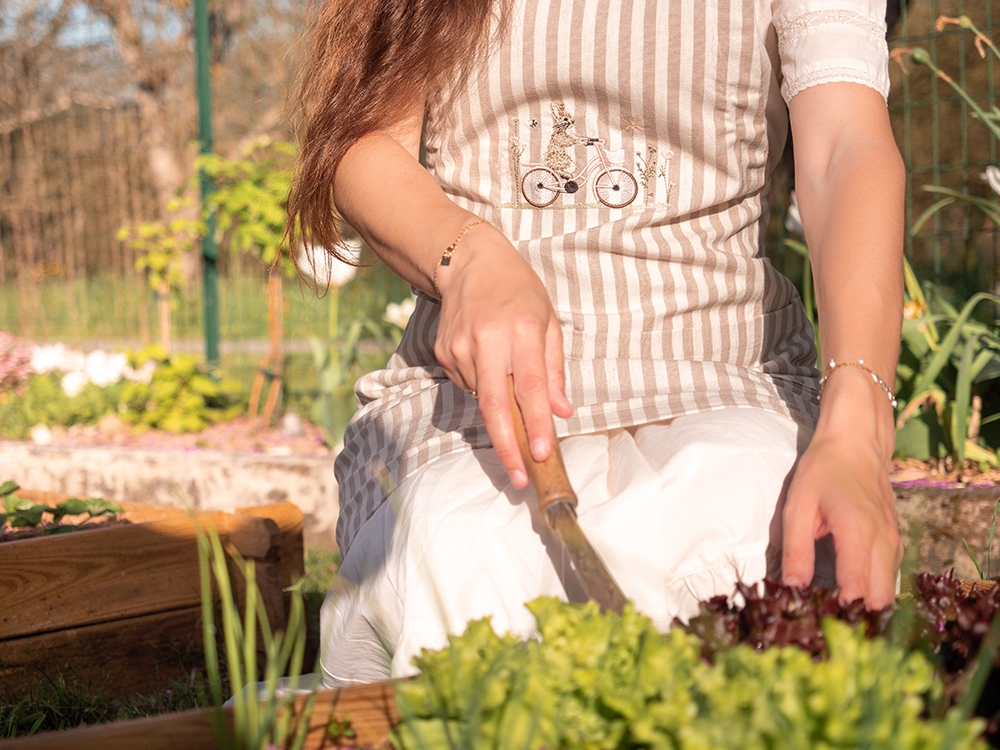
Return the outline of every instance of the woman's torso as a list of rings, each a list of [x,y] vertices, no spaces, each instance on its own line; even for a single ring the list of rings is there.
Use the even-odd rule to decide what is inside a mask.
[[[658,421],[687,413],[731,407],[761,408],[811,423],[817,412],[814,338],[795,289],[762,255],[770,174],[785,139],[788,118],[779,88],[777,45],[769,1],[639,0],[519,0],[510,30],[484,67],[442,108],[430,111],[425,127],[427,166],[450,198],[502,229],[543,280],[562,323],[569,399],[575,416],[556,422],[559,435],[578,434]],[[450,383],[432,356],[439,303],[421,294],[400,348],[385,369],[358,381],[360,411],[347,432],[337,468],[342,504],[337,540],[344,551],[360,526],[400,481],[442,454],[490,445],[474,400]],[[622,208],[603,204],[593,188],[606,167],[627,172],[604,176],[605,198],[613,205],[635,197]],[[599,158],[597,146],[572,145],[582,136],[603,139],[606,159]],[[580,189],[554,194],[545,186],[562,185],[572,177]]]

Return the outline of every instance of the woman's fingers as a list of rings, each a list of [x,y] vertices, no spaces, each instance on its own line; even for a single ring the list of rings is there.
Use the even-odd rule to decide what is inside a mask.
[[[518,489],[525,487],[528,483],[528,477],[515,434],[512,408],[518,408],[511,401],[507,375],[504,368],[484,366],[479,371],[478,405],[495,452],[512,483]]]
[[[483,346],[478,348],[476,362],[479,407],[496,453],[517,488],[527,485],[526,469],[514,431],[514,410],[517,410],[524,425],[531,457],[536,461],[544,461],[551,452],[554,435],[546,362],[545,340],[540,326],[529,320],[513,324],[509,347]],[[513,379],[513,401],[507,374]]]
[[[527,321],[515,327],[515,350],[512,351],[512,363],[513,387],[516,403],[510,407],[519,409],[524,425],[531,457],[537,462],[544,461],[550,454],[554,437],[546,361],[545,330],[534,321]]]
[[[862,598],[869,609],[882,609],[894,602],[896,573],[902,554],[891,489],[883,466],[875,459],[865,461],[862,451],[815,440],[798,464],[783,514],[783,578],[788,585],[802,586],[810,582],[814,571],[814,544],[817,539],[832,533],[836,554],[836,575],[841,601],[848,602]]]
[[[840,600],[845,603],[851,602],[857,599],[863,599],[869,609],[881,608],[874,604],[870,585],[872,581],[872,555],[874,551],[868,529],[858,529],[849,535],[842,532],[834,534],[834,543],[837,554],[836,567],[837,579],[840,590]]]
[[[815,541],[818,521],[815,506],[789,502],[785,507],[782,525],[783,530],[782,553],[782,574],[785,585],[801,587],[810,583],[814,575],[815,557]]]
[[[565,394],[565,376],[562,333],[557,320],[551,320],[546,335],[545,362],[547,377],[549,402],[553,413],[562,418],[572,417],[573,409]]]

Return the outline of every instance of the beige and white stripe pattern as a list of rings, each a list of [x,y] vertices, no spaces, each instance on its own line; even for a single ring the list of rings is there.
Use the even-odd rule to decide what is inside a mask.
[[[787,131],[781,94],[830,80],[848,80],[887,89],[884,41],[878,35],[885,8],[876,3],[695,0],[521,0],[509,35],[484,68],[454,100],[448,113],[431,112],[425,136],[429,168],[453,200],[501,228],[544,281],[563,325],[568,395],[576,414],[556,425],[561,436],[649,423],[685,414],[731,407],[765,409],[808,423],[815,421],[817,380],[812,334],[794,287],[762,257],[760,247],[767,216],[768,177]],[[366,376],[356,386],[361,406],[336,464],[342,502],[337,540],[344,554],[361,525],[403,479],[443,454],[490,445],[474,400],[450,383],[432,356],[439,305],[421,296],[402,343],[386,370]],[[633,203],[611,209],[595,200],[592,173],[575,193],[560,194],[551,206],[536,209],[520,196],[519,179],[528,165],[543,162],[559,102],[572,117],[574,135],[602,138],[609,152],[624,151],[622,168],[633,173],[641,187]],[[595,147],[570,147],[578,171],[597,154]],[[785,27],[794,38],[778,69],[778,45]],[[824,51],[838,49],[849,39],[855,58]],[[807,43],[819,32],[824,44]]]

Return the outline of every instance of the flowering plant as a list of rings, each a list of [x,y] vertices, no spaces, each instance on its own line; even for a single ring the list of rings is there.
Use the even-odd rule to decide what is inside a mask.
[[[8,333],[0,331],[0,395],[10,390],[19,396],[23,395],[32,371],[31,363],[32,359],[30,345],[20,341]]]

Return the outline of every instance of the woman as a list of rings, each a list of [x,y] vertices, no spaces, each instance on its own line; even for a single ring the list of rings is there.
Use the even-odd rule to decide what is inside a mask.
[[[328,248],[338,241],[333,205],[389,266],[418,290],[417,309],[388,368],[358,381],[359,408],[336,466],[341,492],[341,580],[323,607],[324,679],[330,685],[411,673],[410,658],[423,647],[439,647],[469,619],[491,615],[495,629],[530,635],[533,621],[522,603],[542,594],[580,598],[579,588],[538,520],[513,431],[512,408],[523,413],[533,457],[543,461],[558,438],[580,499],[579,521],[628,596],[661,627],[695,612],[697,600],[732,592],[735,581],[780,574],[786,583],[839,585],[842,600],[861,598],[873,609],[891,604],[901,551],[887,471],[894,439],[892,392],[901,318],[902,168],[888,122],[884,3],[855,0],[360,0],[327,0],[317,19],[301,87],[304,140],[289,210],[296,230]],[[762,256],[769,178],[790,121],[795,140],[798,197],[815,273],[826,375],[820,381],[812,335],[796,292]],[[417,162],[423,133],[427,170]]]

